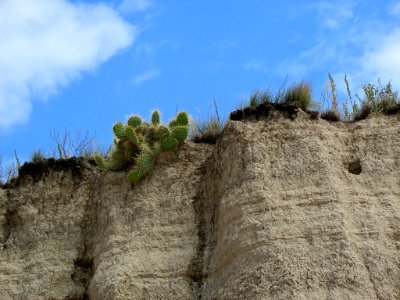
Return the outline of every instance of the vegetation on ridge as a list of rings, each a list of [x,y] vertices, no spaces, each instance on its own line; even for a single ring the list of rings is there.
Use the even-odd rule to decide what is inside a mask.
[[[323,101],[317,102],[312,99],[311,86],[309,83],[302,82],[293,85],[286,89],[282,86],[275,96],[268,89],[262,92],[258,91],[251,94],[247,103],[242,109],[251,108],[255,108],[262,104],[280,104],[293,105],[305,111],[309,111],[310,109],[319,107],[320,118],[330,121],[342,121],[349,122],[362,120],[372,115],[382,114],[387,115],[395,114],[400,112],[400,100],[398,91],[394,91],[389,81],[384,87],[378,79],[378,85],[370,83],[362,86],[364,96],[355,95],[356,102],[352,96],[348,81],[346,75],[344,79],[348,99],[342,102],[342,109],[339,108],[338,97],[335,82],[332,75],[328,73],[330,93],[326,87],[323,94]],[[329,97],[330,106],[321,112],[323,104]]]
[[[198,121],[191,120],[190,128],[191,134],[191,140],[196,143],[202,143],[215,144],[216,142],[221,136],[226,123],[222,121],[219,114],[217,105],[215,99],[213,102],[214,114],[207,119],[203,121],[198,122]]]
[[[128,176],[128,180],[132,183],[137,183],[154,168],[156,158],[161,152],[174,150],[187,138],[189,129],[189,118],[186,112],[179,112],[174,119],[170,121],[168,127],[161,124],[159,111],[153,111],[150,124],[144,121],[138,116],[131,116],[125,126],[122,122],[118,122],[113,126],[114,138],[114,145],[111,150],[108,158],[104,158],[101,154],[97,153],[93,156],[97,165],[101,168],[109,170],[121,170],[130,169]]]
[[[154,111],[151,117],[151,122],[145,122],[138,116],[131,116],[125,126],[122,122],[116,123],[113,127],[115,137],[113,146],[109,149],[108,154],[100,153],[100,149],[95,143],[94,138],[81,134],[78,130],[76,138],[72,138],[68,131],[61,135],[54,131],[50,133],[51,138],[56,144],[56,149],[51,152],[50,156],[40,150],[33,151],[30,160],[34,163],[40,163],[48,158],[63,159],[74,157],[94,158],[98,166],[110,170],[122,170],[129,169],[128,179],[133,183],[137,183],[154,168],[157,155],[163,151],[175,150],[186,138],[190,130],[190,137],[193,142],[214,144],[222,135],[226,122],[221,120],[215,100],[214,101],[215,114],[203,121],[194,121],[184,112],[179,113],[167,126],[161,124],[159,111]],[[261,92],[257,91],[251,94],[246,104],[237,111],[249,109],[254,112],[260,106],[274,107],[284,111],[288,109],[290,117],[296,107],[310,113],[310,118],[318,119],[319,113],[321,118],[331,122],[341,121],[348,122],[353,122],[365,119],[372,115],[392,115],[400,112],[400,100],[398,91],[394,91],[390,81],[383,86],[379,79],[377,84],[368,83],[362,86],[363,96],[356,94],[353,98],[346,75],[344,79],[347,95],[347,99],[339,103],[334,77],[329,72],[328,77],[329,83],[324,90],[322,102],[313,101],[311,90],[311,85],[303,81],[286,89],[284,83],[274,96],[269,89]],[[14,151],[14,160],[3,170],[0,157],[0,183],[13,181],[18,175],[21,160]],[[312,112],[308,110],[319,107],[319,111]],[[326,107],[326,100],[331,103]]]

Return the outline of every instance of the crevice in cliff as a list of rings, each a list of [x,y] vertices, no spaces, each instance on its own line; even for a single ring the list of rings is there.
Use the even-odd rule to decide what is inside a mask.
[[[21,222],[16,209],[10,209],[8,208],[5,215],[5,222],[3,226],[3,238],[1,242],[2,246],[2,251],[3,251],[7,250],[8,246],[8,242],[11,236],[13,228],[20,226]]]
[[[86,251],[84,251],[84,255],[74,260],[74,271],[71,276],[71,279],[78,285],[83,287],[84,291],[83,295],[79,297],[69,298],[70,299],[82,300],[86,300],[90,299],[88,293],[87,293],[91,277],[92,277],[93,273],[93,260],[90,258],[86,257]]]
[[[97,210],[97,206],[92,201],[88,201],[86,204],[82,221],[80,225],[82,232],[82,239],[81,244],[83,249],[78,257],[74,261],[74,271],[71,275],[71,278],[77,285],[82,287],[84,291],[77,300],[90,300],[89,291],[89,286],[94,275],[95,269],[91,237],[93,236],[96,229],[97,214],[93,212]],[[98,186],[102,184],[102,178],[96,176],[92,173],[89,179],[89,194],[88,199],[92,200],[98,198]]]
[[[215,159],[212,155],[205,163],[202,168],[203,179],[199,187],[197,196],[193,202],[193,206],[196,214],[195,219],[197,226],[198,242],[196,248],[196,254],[194,255],[188,268],[188,274],[192,281],[192,285],[194,293],[197,299],[203,299],[203,285],[208,276],[208,271],[209,261],[216,243],[216,239],[215,234],[218,221],[218,207],[216,195],[217,188],[216,186],[217,182],[215,179]]]
[[[192,258],[190,264],[188,268],[188,274],[192,282],[192,287],[197,298],[201,300],[201,288],[203,284],[203,270],[204,266],[203,262],[204,256],[204,252],[206,244],[206,236],[204,218],[204,204],[201,197],[196,197],[193,203],[194,208],[196,215],[196,220],[198,235],[198,242],[196,248],[196,254]]]
[[[74,188],[73,195],[78,196],[78,189],[79,191],[81,181],[86,181],[88,188],[87,200],[84,209],[84,213],[79,226],[81,229],[81,238],[79,248],[78,246],[79,251],[77,256],[73,261],[74,268],[70,276],[74,283],[79,287],[82,292],[79,294],[70,295],[67,299],[72,300],[89,300],[90,298],[88,291],[90,283],[94,274],[95,267],[90,240],[94,230],[96,230],[95,223],[96,214],[93,212],[97,209],[93,204],[93,199],[96,199],[96,194],[98,190],[99,182],[99,178],[94,171],[84,172],[76,179],[74,177]],[[86,164],[81,167],[87,168]],[[77,172],[80,172],[78,168]]]

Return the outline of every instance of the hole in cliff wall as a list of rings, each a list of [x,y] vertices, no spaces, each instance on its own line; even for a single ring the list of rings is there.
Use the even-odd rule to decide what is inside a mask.
[[[85,300],[89,299],[89,297],[87,293],[88,285],[89,287],[90,280],[93,274],[93,263],[92,259],[84,258],[79,258],[75,260],[74,259],[74,264],[75,268],[73,274],[72,272],[71,278],[76,284],[83,287],[84,291],[83,295],[79,297],[75,296],[68,298],[70,300],[74,299],[75,300]]]
[[[358,160],[348,163],[347,168],[349,173],[359,175],[362,171],[362,167],[360,161],[361,160]]]

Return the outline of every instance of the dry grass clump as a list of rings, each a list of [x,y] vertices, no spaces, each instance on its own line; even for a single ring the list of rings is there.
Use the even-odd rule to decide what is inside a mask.
[[[192,119],[190,124],[191,134],[191,140],[196,143],[200,143],[215,144],[218,139],[222,136],[223,130],[226,124],[226,122],[221,121],[219,114],[217,105],[215,99],[213,103],[214,109],[214,114],[206,120],[202,121],[196,121]],[[258,99],[253,101],[258,101]]]
[[[315,104],[312,100],[312,92],[311,85],[302,81],[302,82],[299,83],[291,86],[288,90],[285,91],[283,98],[283,103],[287,104],[294,105],[300,108],[304,111],[308,111],[311,107],[315,106]]]

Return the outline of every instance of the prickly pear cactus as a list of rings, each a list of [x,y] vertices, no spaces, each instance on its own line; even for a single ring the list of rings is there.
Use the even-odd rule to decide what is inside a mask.
[[[122,122],[118,122],[113,126],[114,138],[114,146],[110,154],[107,159],[96,153],[94,159],[97,165],[101,168],[109,170],[123,170],[129,167],[128,180],[132,183],[136,184],[150,172],[154,169],[156,158],[161,152],[175,150],[188,137],[188,130],[189,118],[187,112],[179,112],[176,116],[167,126],[161,125],[160,114],[158,110],[154,110],[151,116],[151,123],[144,122],[139,116],[135,115],[130,117],[126,126]]]

